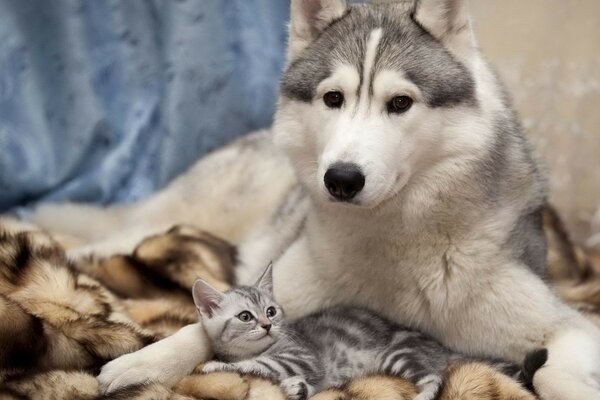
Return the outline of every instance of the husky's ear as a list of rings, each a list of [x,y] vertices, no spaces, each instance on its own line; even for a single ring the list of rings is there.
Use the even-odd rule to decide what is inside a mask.
[[[255,285],[258,288],[267,292],[271,294],[273,293],[273,280],[272,273],[273,263],[271,262],[258,280]]]
[[[289,33],[288,59],[291,60],[313,41],[320,33],[324,29],[333,21],[343,15],[347,7],[345,0],[291,0],[291,13]]]
[[[202,279],[198,279],[194,282],[192,293],[195,304],[199,312],[208,316],[209,318],[213,316],[214,310],[222,300],[225,295],[219,291]]]
[[[444,43],[452,51],[460,54],[475,46],[474,37],[468,12],[468,0],[416,0],[413,18],[418,23],[432,35]]]

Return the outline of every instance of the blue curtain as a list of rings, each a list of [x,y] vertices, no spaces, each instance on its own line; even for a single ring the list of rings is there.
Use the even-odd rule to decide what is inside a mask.
[[[125,202],[141,198],[158,189],[208,151],[240,135],[271,123],[279,77],[283,65],[289,4],[284,0],[0,0],[0,211],[29,206],[37,202],[67,200],[101,202]]]

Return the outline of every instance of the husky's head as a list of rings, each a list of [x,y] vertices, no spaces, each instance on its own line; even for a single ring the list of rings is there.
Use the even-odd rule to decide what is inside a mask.
[[[347,5],[343,0],[292,0],[288,64],[282,80],[280,101],[275,123],[275,141],[290,157],[303,184],[321,201],[340,201],[367,208],[374,208],[396,195],[426,172],[444,164],[449,168],[472,157],[477,158],[485,149],[489,137],[481,105],[481,82],[474,80],[475,70],[481,75],[482,62],[475,45],[469,20],[462,0],[432,0],[387,2],[383,4],[361,4]]]

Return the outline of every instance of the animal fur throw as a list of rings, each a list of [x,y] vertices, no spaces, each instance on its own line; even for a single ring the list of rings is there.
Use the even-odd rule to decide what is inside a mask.
[[[183,326],[198,321],[190,290],[195,279],[201,277],[217,287],[225,289],[232,281],[235,248],[223,240],[193,227],[178,226],[161,235],[147,238],[130,255],[119,255],[104,259],[69,260],[60,241],[41,231],[7,220],[0,220],[0,399],[210,399],[229,400],[260,399],[285,399],[276,384],[256,378],[229,373],[201,374],[198,369],[171,388],[152,383],[125,388],[106,396],[100,394],[95,376],[104,363],[123,354],[137,350],[174,332]],[[556,214],[549,208],[546,212],[545,224],[550,246],[549,259],[549,278],[564,299],[600,324],[600,278],[581,251],[572,246]],[[442,400],[497,399],[535,399],[515,382],[483,363],[455,364],[446,371],[445,385],[441,395]],[[416,393],[413,385],[403,379],[385,376],[374,376],[354,380],[342,388],[316,394],[314,400],[373,399],[412,399]]]

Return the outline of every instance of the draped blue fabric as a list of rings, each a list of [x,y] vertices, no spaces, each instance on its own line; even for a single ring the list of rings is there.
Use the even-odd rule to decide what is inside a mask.
[[[206,152],[240,135],[271,123],[280,73],[284,62],[288,0],[0,0],[0,212],[44,201],[75,200],[107,203],[131,201],[147,195],[164,185]]]

